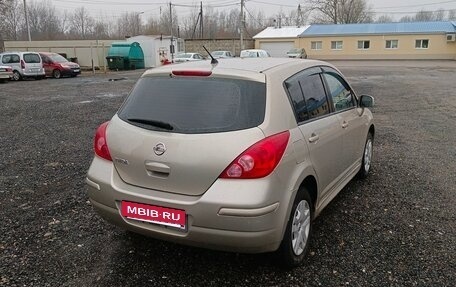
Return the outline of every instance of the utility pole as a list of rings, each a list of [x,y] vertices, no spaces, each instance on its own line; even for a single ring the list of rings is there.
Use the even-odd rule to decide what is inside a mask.
[[[301,10],[301,6],[299,3],[298,8],[297,23],[297,27],[300,27],[301,25],[301,20],[302,14]]]
[[[240,46],[241,50],[244,50],[244,38],[243,40],[244,34],[243,36],[244,28],[244,0],[241,0],[240,24]]]
[[[200,3],[200,18],[201,16],[200,21],[200,38],[202,39],[204,34],[203,21],[203,11],[202,0]]]
[[[26,0],[22,1],[24,2],[24,9],[26,25],[27,29],[28,37],[28,41],[31,42],[30,26],[29,25],[27,9]]]
[[[173,35],[173,25],[172,8],[172,4],[170,1],[169,5],[170,13],[169,12],[170,17],[170,21],[171,39],[170,49],[171,57],[171,62],[173,63],[174,58],[174,54],[175,48],[174,50]]]

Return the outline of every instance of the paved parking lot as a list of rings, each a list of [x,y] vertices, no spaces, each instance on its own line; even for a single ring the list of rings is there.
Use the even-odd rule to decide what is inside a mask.
[[[274,257],[267,254],[249,255],[218,252],[171,244],[136,235],[107,224],[96,215],[87,200],[84,178],[92,157],[92,141],[95,128],[114,114],[139,76],[141,71],[91,75],[68,79],[14,82],[0,85],[0,261],[0,285],[5,286],[311,286],[453,286],[456,275],[456,146],[456,62],[342,62],[334,62],[350,80],[358,94],[372,94],[376,100],[374,115],[377,124],[372,175],[365,181],[353,180],[322,213],[316,222],[308,262],[302,267],[289,271],[276,267]]]

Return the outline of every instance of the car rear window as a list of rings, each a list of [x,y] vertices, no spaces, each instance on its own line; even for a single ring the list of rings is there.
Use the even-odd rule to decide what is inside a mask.
[[[40,56],[37,54],[24,54],[23,57],[25,62],[28,63],[40,63],[41,61]]]
[[[258,126],[264,119],[266,96],[266,87],[265,83],[243,80],[216,78],[182,77],[171,78],[167,77],[144,77],[139,80],[117,114],[121,119],[137,126],[152,130],[187,134],[225,132],[246,129]],[[167,128],[146,124],[150,122],[156,122],[165,123]]]

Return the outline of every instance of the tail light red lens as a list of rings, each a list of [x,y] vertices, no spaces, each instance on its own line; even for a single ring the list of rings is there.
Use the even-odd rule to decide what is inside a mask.
[[[24,69],[25,69],[25,64],[24,60],[22,60],[20,61],[21,65],[21,68]]]
[[[256,143],[250,147],[235,159],[222,173],[219,178],[242,179],[248,179],[261,178],[269,175],[276,167],[281,160],[288,143],[290,135],[289,130],[281,133],[268,137]]]
[[[211,75],[212,73],[212,71],[208,71],[192,70],[176,70],[172,71],[172,74],[176,76],[190,76],[203,77],[207,77]]]
[[[94,148],[96,155],[100,156],[100,157],[110,161],[112,161],[112,159],[109,150],[106,138],[106,130],[109,123],[109,121],[100,125],[97,130],[95,136],[94,144]]]

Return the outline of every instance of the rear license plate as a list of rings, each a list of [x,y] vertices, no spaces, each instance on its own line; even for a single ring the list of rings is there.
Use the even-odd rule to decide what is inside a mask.
[[[183,210],[169,208],[126,201],[122,201],[121,206],[121,215],[129,219],[140,221],[153,223],[177,228],[185,230],[186,228],[186,212]]]
[[[74,72],[80,72],[80,69],[73,69]]]

